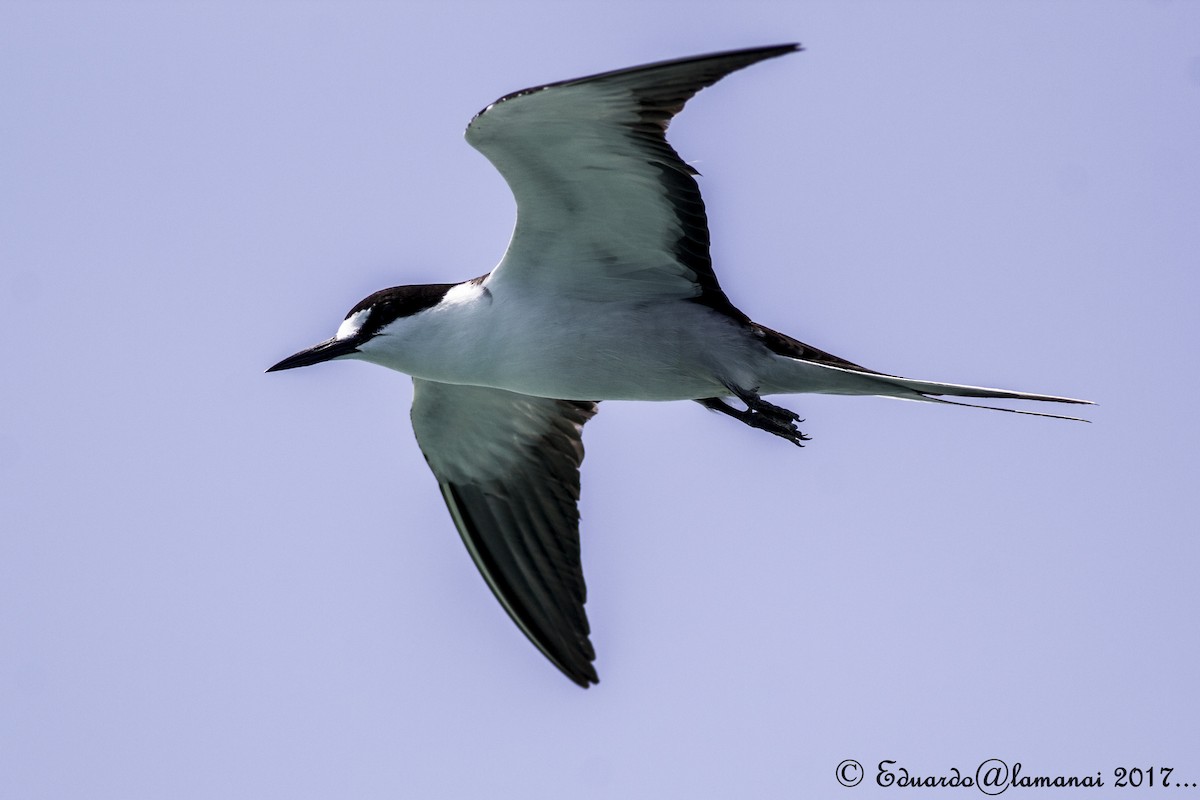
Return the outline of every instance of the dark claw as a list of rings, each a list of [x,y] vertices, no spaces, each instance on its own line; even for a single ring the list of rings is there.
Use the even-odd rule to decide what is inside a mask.
[[[720,398],[707,398],[696,401],[710,409],[730,416],[752,427],[766,431],[785,439],[800,447],[810,438],[797,429],[795,422],[804,422],[795,412],[766,402],[754,392],[734,389],[734,393],[747,405],[746,410],[735,409]]]

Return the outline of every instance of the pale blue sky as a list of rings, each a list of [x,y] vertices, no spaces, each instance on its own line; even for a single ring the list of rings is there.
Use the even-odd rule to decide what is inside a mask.
[[[999,756],[1038,773],[1088,775],[1130,765],[1176,767],[1175,779],[1200,782],[1197,613],[1197,354],[1200,343],[1200,6],[1192,3],[601,3],[2,3],[0,10],[0,307],[7,330],[0,403],[0,796],[28,798],[752,797],[891,796],[869,782],[847,791],[833,781],[838,761],[897,759],[914,773],[939,774]],[[918,377],[1094,398],[1089,425],[869,399],[787,397],[814,439],[803,451],[690,404],[605,404],[585,434],[583,546],[600,686],[584,692],[559,675],[507,620],[466,555],[410,433],[408,378],[363,364],[338,364],[269,376],[262,369],[330,333],[359,298],[391,284],[461,280],[489,270],[511,231],[512,202],[498,174],[460,138],[470,115],[501,94],[531,85],[659,59],[796,39],[807,52],[757,65],[700,94],[671,129],[676,148],[703,172],[718,270],[730,298],[759,321],[868,367]]]

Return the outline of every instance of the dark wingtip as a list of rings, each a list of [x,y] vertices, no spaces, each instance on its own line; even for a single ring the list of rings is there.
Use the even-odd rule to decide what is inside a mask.
[[[599,679],[594,669],[582,674],[576,674],[564,673],[571,681],[581,688],[586,690],[599,683]]]
[[[600,681],[592,660],[595,656],[590,640],[584,639],[586,649],[573,653],[557,653],[553,655],[541,644],[535,643],[552,664],[566,677],[578,686],[586,690]]]

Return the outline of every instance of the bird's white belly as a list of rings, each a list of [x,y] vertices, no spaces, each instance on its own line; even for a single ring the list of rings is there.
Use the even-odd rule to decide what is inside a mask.
[[[639,308],[621,308],[605,302],[590,310],[586,305],[574,306],[576,314],[568,315],[553,311],[537,321],[524,314],[520,319],[507,318],[486,349],[489,353],[489,385],[538,396],[585,400],[677,400],[726,394],[720,373],[721,351],[733,344],[723,325],[713,326],[709,310],[693,314],[689,304],[672,304],[672,313],[655,313]]]
[[[440,323],[421,333],[420,340],[363,354],[372,361],[424,379],[450,383],[488,386],[538,396],[583,400],[678,400],[727,395],[727,382],[753,387],[752,364],[763,356],[736,323],[698,304],[676,301],[654,308],[611,303],[561,302],[532,303],[527,297],[516,307],[494,298],[480,297],[458,314],[449,309]]]
[[[726,391],[711,364],[699,353],[682,346],[680,341],[655,340],[649,335],[659,331],[640,331],[634,326],[606,335],[595,335],[573,345],[568,342],[536,341],[505,349],[496,355],[496,368],[490,380],[493,386],[529,394],[566,399],[647,400],[673,400],[712,396]]]

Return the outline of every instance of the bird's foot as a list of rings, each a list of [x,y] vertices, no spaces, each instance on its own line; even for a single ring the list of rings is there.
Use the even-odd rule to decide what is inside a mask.
[[[798,429],[795,423],[804,421],[797,413],[764,401],[756,392],[730,388],[747,407],[745,410],[735,408],[720,398],[705,398],[696,401],[705,407],[732,417],[752,427],[763,430],[785,439],[802,448],[802,443],[811,439]]]

